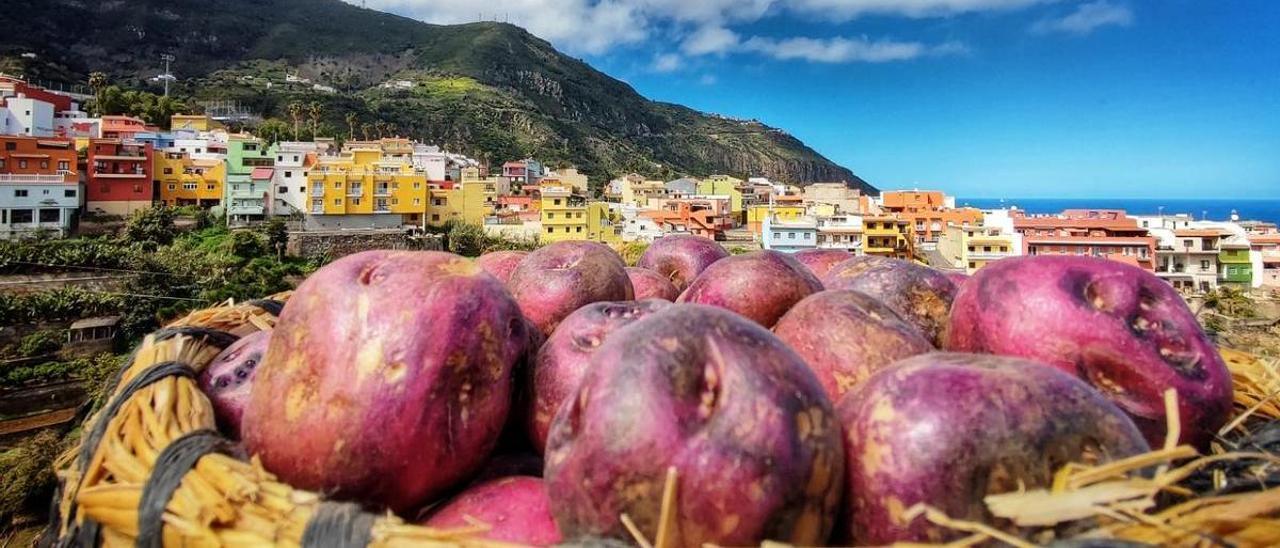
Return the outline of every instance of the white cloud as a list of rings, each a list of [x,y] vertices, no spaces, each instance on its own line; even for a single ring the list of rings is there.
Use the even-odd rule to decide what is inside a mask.
[[[867,15],[914,17],[937,17],[972,12],[1016,9],[1057,0],[488,0],[479,4],[473,0],[363,0],[370,8],[391,12],[433,23],[450,24],[489,20],[506,21],[524,28],[564,50],[576,54],[602,54],[616,47],[642,43],[657,36],[681,42],[686,54],[697,55],[728,51],[740,45],[740,38],[732,29],[736,24],[752,23],[784,12],[835,21],[844,21]],[[346,0],[356,4],[362,0]]]
[[[651,68],[656,72],[672,72],[680,69],[683,64],[683,59],[680,55],[672,53],[656,55]]]
[[[822,15],[829,18],[846,20],[868,15],[902,16],[916,18],[947,16],[971,12],[1021,9],[1032,5],[1051,2],[1057,0],[789,0],[789,7],[795,11],[804,11]]]
[[[966,53],[968,47],[956,42],[948,42],[934,47],[918,42],[904,42],[888,40],[871,41],[865,38],[850,39],[842,37],[819,39],[802,37],[779,39],[752,37],[742,43],[743,50],[757,52],[781,60],[801,60],[824,63],[842,63],[859,62],[878,63],[909,60],[928,55],[950,55]]]
[[[713,85],[717,82],[717,76],[710,74],[704,74],[699,78],[699,83],[706,86]]]
[[[1093,2],[1081,4],[1071,13],[1059,18],[1045,18],[1032,25],[1031,31],[1040,34],[1055,32],[1063,32],[1077,34],[1087,34],[1098,28],[1106,26],[1129,26],[1133,20],[1133,13],[1127,6],[1112,4],[1104,0],[1100,0]]]
[[[739,46],[739,36],[734,32],[721,26],[708,26],[696,30],[685,39],[680,48],[688,55],[702,55],[716,53],[725,53]]]

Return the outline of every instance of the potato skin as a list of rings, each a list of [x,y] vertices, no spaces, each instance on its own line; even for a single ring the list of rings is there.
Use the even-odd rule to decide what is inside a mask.
[[[650,539],[655,536],[667,467],[678,469],[678,509],[673,523],[676,545],[696,547],[708,542],[724,545],[753,545],[767,539],[807,546],[826,542],[838,507],[844,469],[840,431],[829,401],[814,376],[791,350],[765,329],[728,311],[708,306],[676,304],[617,331],[593,355],[590,368],[573,398],[561,407],[552,425],[545,474],[556,521],[566,538],[601,536],[630,539],[618,516],[625,511]]]
[[[654,241],[645,251],[637,262],[636,266],[653,270],[668,278],[679,291],[683,291],[702,271],[715,262],[731,256],[722,246],[713,240],[699,236],[678,234],[665,236]]]
[[[513,271],[529,252],[516,250],[504,250],[486,253],[475,259],[476,263],[485,271],[504,283],[508,282]]]
[[[568,316],[541,347],[535,357],[532,372],[532,411],[529,415],[529,438],[538,454],[544,453],[552,420],[563,401],[571,397],[587,370],[592,354],[616,331],[672,304],[657,298],[641,301],[602,302],[586,305]]]
[[[527,255],[512,273],[507,285],[524,315],[539,328],[542,333],[549,336],[563,319],[578,308],[594,302],[634,300],[634,292],[621,257],[609,247],[599,243],[586,241],[561,241],[541,248]]]
[[[474,525],[468,518],[480,521],[492,527],[478,536],[485,539],[535,546],[546,546],[558,544],[562,538],[551,515],[545,483],[539,478],[528,476],[510,476],[489,480],[470,487],[432,512],[430,516],[422,522],[423,526],[445,529],[468,527]]]
[[[258,331],[243,337],[222,351],[199,376],[198,383],[200,387],[210,399],[220,430],[231,439],[239,439],[244,410],[248,404],[252,386],[270,339],[270,331]]]
[[[961,288],[953,307],[947,349],[1024,357],[1053,365],[1092,384],[1133,418],[1153,446],[1163,445],[1166,428],[1163,394],[1169,387],[1178,391],[1182,442],[1206,449],[1214,434],[1230,417],[1233,396],[1230,372],[1182,298],[1168,283],[1141,269],[1114,261],[1084,257],[1039,256],[1005,259],[983,267]]]
[[[841,263],[828,274],[827,289],[847,289],[859,291],[879,300],[917,327],[936,346],[942,346],[952,301],[956,292],[956,285],[942,273],[931,268],[907,261],[877,257],[872,260]]]
[[[982,498],[986,495],[1050,485],[1054,472],[1067,463],[1119,459],[1149,450],[1139,430],[1123,412],[1086,383],[1049,366],[1016,358],[958,353],[930,353],[909,358],[875,374],[858,389],[845,395],[839,407],[846,445],[849,538],[857,545],[878,545],[899,542],[943,542],[965,534],[934,526],[921,517],[907,523],[902,514],[917,503],[927,503],[954,518],[993,523]]]
[[[649,269],[637,267],[629,267],[625,270],[632,283],[636,300],[641,300],[654,298],[674,302],[678,297],[680,292],[671,282],[668,278],[657,272]]]
[[[831,268],[838,264],[855,257],[853,253],[844,250],[834,249],[804,249],[794,253],[792,256],[820,280],[824,278]]]
[[[916,327],[907,322],[891,309],[868,295],[853,290],[825,290],[803,299],[788,311],[774,327],[774,333],[800,355],[822,384],[824,389],[834,403],[877,371],[901,359],[935,350],[933,346]]]
[[[243,427],[245,448],[262,459],[263,466],[291,485],[398,511],[408,511],[464,481],[486,460],[507,420],[512,390],[512,367],[523,357],[532,338],[516,304],[500,283],[466,258],[442,252],[369,251],[345,257],[320,269],[298,287],[273,330],[266,356],[255,381]]]
[[[821,282],[803,266],[788,254],[769,250],[763,250],[726,258],[711,265],[687,287],[676,302],[717,306],[735,312],[770,329],[796,302],[823,289]]]

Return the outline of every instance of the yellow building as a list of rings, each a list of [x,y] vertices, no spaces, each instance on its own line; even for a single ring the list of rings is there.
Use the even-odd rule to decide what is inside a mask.
[[[213,121],[207,114],[175,114],[171,116],[171,122],[170,127],[172,131],[176,131],[183,130],[200,132],[207,131],[222,127],[220,123]]]
[[[730,210],[738,219],[741,223],[741,214],[743,210],[743,197],[739,188],[744,182],[740,179],[726,175],[713,175],[698,182],[698,195],[726,195],[730,197]]]
[[[620,225],[616,224],[607,204],[602,202],[589,202],[584,196],[574,193],[568,186],[544,185],[541,189],[541,217],[542,231],[539,239],[544,243],[572,240],[586,240],[607,243],[621,242]]]
[[[762,204],[752,206],[747,209],[747,229],[754,234],[760,235],[764,221],[772,216],[776,221],[789,222],[796,221],[806,215],[806,207],[798,205],[777,205]]]
[[[320,157],[307,174],[307,193],[311,206],[308,213],[316,217],[315,223],[321,226],[383,228],[409,224],[422,225],[428,210],[428,183],[425,173],[415,170],[409,160],[401,156],[384,155],[383,148],[375,143],[361,143],[349,148],[340,156]]]
[[[914,257],[909,234],[909,221],[890,216],[869,216],[864,218],[863,250],[866,255],[875,255],[910,260]]]
[[[154,156],[154,176],[158,184],[161,202],[171,206],[196,205],[202,207],[212,207],[221,204],[226,178],[226,164],[224,160],[215,158],[192,159],[190,154],[178,152],[157,152]]]
[[[938,252],[955,267],[964,268],[969,275],[993,261],[1021,254],[1022,246],[1019,234],[1004,234],[997,228],[978,226],[948,225],[939,239]]]
[[[477,168],[472,167],[462,170],[460,183],[433,183],[429,191],[430,204],[426,225],[440,228],[451,221],[482,225],[487,217],[493,214],[498,196],[504,194],[507,183],[507,179],[500,177],[481,178]]]

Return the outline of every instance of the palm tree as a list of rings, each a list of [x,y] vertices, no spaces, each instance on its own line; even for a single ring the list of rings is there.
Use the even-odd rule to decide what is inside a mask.
[[[357,115],[353,112],[348,112],[345,117],[345,120],[348,125],[349,129],[349,136],[348,140],[354,140],[355,128],[357,120]]]
[[[88,80],[88,84],[95,96],[95,109],[97,109],[99,115],[101,114],[103,93],[108,84],[107,76],[104,72],[95,71],[90,73]]]
[[[375,121],[375,126],[377,133],[379,139],[383,138],[387,123],[381,120]]]
[[[370,133],[373,128],[371,124],[367,123],[361,124],[361,129],[363,136],[363,140],[368,141],[370,140]]]
[[[321,104],[313,101],[309,104],[308,111],[312,126],[312,133],[313,139],[318,136],[318,123],[323,112],[323,108]]]
[[[397,124],[393,123],[388,123],[388,131],[394,138],[399,136],[398,132],[398,128]]]
[[[299,138],[299,125],[303,110],[302,104],[296,102],[288,104],[287,111],[293,122],[293,127],[294,139],[296,142]]]

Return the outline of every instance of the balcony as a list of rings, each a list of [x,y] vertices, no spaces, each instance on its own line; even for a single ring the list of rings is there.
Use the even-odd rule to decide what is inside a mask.
[[[349,188],[347,191],[346,196],[351,197],[363,197],[363,189],[359,187],[354,188]]]
[[[381,186],[383,187],[376,187],[374,191],[374,196],[381,197],[390,197],[390,191],[389,187]]]
[[[94,161],[102,160],[125,161],[143,161],[147,159],[144,154],[138,153],[140,154],[134,154],[96,155],[92,156]]]
[[[63,174],[54,175],[40,174],[0,174],[0,183],[44,184],[55,184],[68,182]]]
[[[122,173],[100,172],[95,171],[91,174],[95,178],[111,179],[124,178],[144,178],[147,176],[145,172]]]
[[[313,205],[310,211],[312,215],[313,214],[324,214],[324,210],[323,206],[315,206]]]
[[[323,185],[312,185],[309,194],[313,197],[323,197],[325,193]]]

